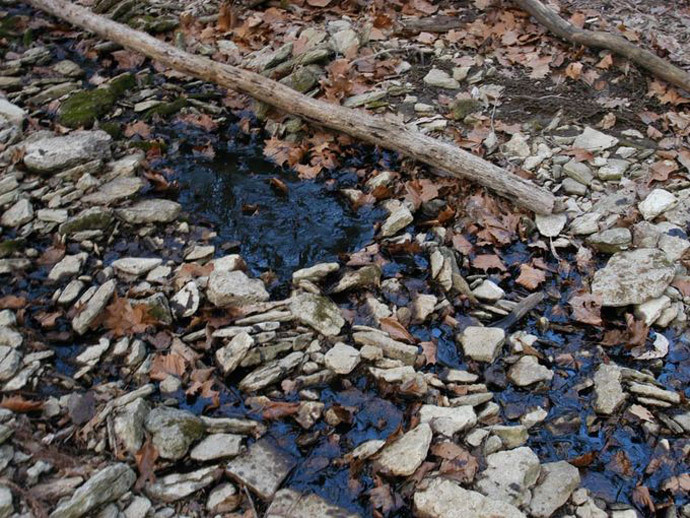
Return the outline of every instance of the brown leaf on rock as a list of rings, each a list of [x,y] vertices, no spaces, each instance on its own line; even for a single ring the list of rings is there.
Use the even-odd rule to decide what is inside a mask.
[[[0,299],[0,309],[9,309],[16,310],[24,308],[28,302],[26,298],[13,295],[6,295]]]
[[[670,160],[666,159],[655,162],[651,167],[652,173],[650,177],[649,182],[650,183],[654,181],[666,181],[670,174],[678,170],[679,166],[675,160]]]
[[[583,292],[573,296],[568,302],[572,309],[572,318],[579,322],[596,326],[602,325],[601,312],[601,297],[591,294],[588,292]]]
[[[55,264],[64,258],[66,251],[65,245],[60,244],[56,244],[44,250],[44,251],[39,257],[36,262],[42,266],[47,266]]]
[[[497,269],[501,271],[505,271],[508,269],[506,267],[498,256],[494,254],[481,254],[476,256],[472,261],[472,266],[475,268],[485,271],[485,272],[491,269]]]
[[[521,285],[530,290],[534,290],[535,289],[546,280],[545,271],[538,269],[526,264],[520,265],[520,274],[516,281],[516,283]]]
[[[466,450],[457,444],[450,442],[443,442],[432,446],[431,450],[432,454],[443,459],[440,466],[439,471],[443,476],[456,480],[462,483],[469,483],[473,481],[479,467],[477,459]]]
[[[648,508],[651,514],[656,512],[656,507],[649,490],[646,486],[636,486],[632,492],[632,497],[633,501],[638,507],[643,508]]]
[[[187,367],[187,363],[183,357],[176,353],[172,352],[169,354],[157,354],[152,363],[150,374],[151,379],[162,381],[171,375],[179,377],[182,377],[186,371]]]
[[[437,363],[437,346],[434,342],[430,341],[425,341],[420,343],[422,350],[422,354],[424,355],[427,365],[433,365]]]
[[[379,320],[381,330],[386,332],[394,339],[411,343],[415,343],[415,339],[397,319],[393,317],[386,317]]]
[[[150,138],[151,134],[151,128],[147,123],[142,120],[137,121],[126,125],[125,126],[123,133],[126,137],[130,138],[137,135],[144,139]]]
[[[16,413],[26,413],[41,410],[43,406],[43,401],[34,401],[25,399],[20,395],[13,395],[11,396],[3,396],[2,400],[0,403],[0,407],[10,410]]]
[[[134,487],[138,491],[142,489],[146,483],[153,483],[156,481],[155,472],[156,462],[159,455],[157,450],[150,438],[149,437],[139,450],[135,455],[135,459],[139,475],[138,479]]]
[[[569,463],[574,466],[580,468],[588,467],[590,465],[597,459],[597,452],[592,451],[579,456],[573,459],[568,460]]]
[[[301,404],[298,402],[291,402],[271,401],[261,406],[261,411],[263,419],[270,420],[275,420],[294,415],[298,412]]]
[[[144,62],[146,58],[142,53],[136,52],[128,50],[119,50],[110,53],[115,59],[121,69],[132,69],[140,67]]]
[[[643,320],[636,320],[634,316],[629,313],[625,315],[627,328],[627,347],[631,348],[635,346],[641,346],[645,344],[649,333],[649,326],[646,325]]]
[[[115,296],[112,303],[105,308],[102,324],[112,332],[116,336],[132,335],[144,332],[157,323],[157,319],[150,314],[149,309],[145,304],[132,304],[128,299]]]

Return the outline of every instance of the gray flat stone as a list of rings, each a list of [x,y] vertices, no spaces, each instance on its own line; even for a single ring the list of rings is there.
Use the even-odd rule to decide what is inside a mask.
[[[292,455],[280,449],[270,439],[262,439],[251,445],[246,453],[230,461],[226,468],[227,475],[241,483],[247,486],[263,500],[271,500],[296,463]]]

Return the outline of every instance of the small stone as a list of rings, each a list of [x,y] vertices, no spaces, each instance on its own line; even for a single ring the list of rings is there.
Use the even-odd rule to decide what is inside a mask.
[[[508,158],[527,158],[531,153],[530,147],[525,136],[520,133],[514,133],[510,140],[501,147],[502,152]]]
[[[72,327],[74,331],[81,335],[85,333],[105,308],[115,292],[116,286],[116,281],[111,279],[99,287],[91,297],[80,310],[78,314],[72,319]]]
[[[255,392],[273,384],[283,379],[303,361],[304,357],[304,353],[300,352],[294,352],[281,359],[277,359],[267,363],[250,373],[241,380],[238,385],[239,389],[245,392]]]
[[[151,501],[147,498],[142,496],[135,496],[131,502],[124,511],[124,518],[145,518],[151,509],[152,505]]]
[[[232,434],[214,434],[208,436],[193,448],[190,453],[190,458],[194,460],[205,461],[231,457],[235,457],[241,453],[243,448],[242,441],[244,436]]]
[[[429,71],[423,79],[424,83],[430,86],[449,89],[459,89],[460,83],[454,79],[446,72],[442,70],[433,68]]]
[[[97,191],[82,198],[83,203],[97,205],[108,205],[116,203],[135,196],[144,186],[144,181],[137,177],[132,176],[130,177],[118,177],[100,187]]]
[[[0,381],[4,382],[12,378],[20,368],[22,361],[22,354],[14,348],[8,346],[0,345]]]
[[[587,191],[587,186],[571,178],[565,178],[562,183],[563,190],[567,194],[578,196],[584,196]]]
[[[64,256],[62,260],[55,264],[48,275],[48,279],[53,282],[58,282],[65,278],[72,277],[79,275],[82,267],[89,255],[85,253],[79,253],[81,254],[69,255]]]
[[[677,198],[671,193],[663,189],[653,189],[643,201],[638,204],[639,210],[645,220],[650,221],[660,215],[676,206],[678,202]]]
[[[382,473],[392,476],[409,476],[413,474],[426,458],[433,434],[430,425],[426,423],[420,423],[413,429],[407,432],[395,441],[384,448],[380,454],[377,461]]]
[[[152,442],[157,449],[160,457],[164,459],[179,460],[186,454],[191,444],[202,436],[204,432],[204,425],[201,419],[188,411],[165,407],[157,407],[150,412],[146,418],[145,425],[146,430],[152,434]]]
[[[643,303],[636,306],[634,311],[636,318],[643,321],[645,325],[650,326],[660,317],[664,310],[671,307],[671,300],[667,295],[663,295],[655,299],[651,299]]]
[[[225,307],[231,305],[246,305],[252,303],[266,301],[270,297],[263,283],[260,279],[251,279],[242,271],[216,271],[214,270],[209,277],[207,292],[207,296],[210,302],[219,307]]]
[[[8,120],[12,124],[17,127],[21,129],[26,113],[23,109],[16,105],[3,98],[0,98],[0,116]]]
[[[408,365],[414,365],[417,357],[418,347],[394,340],[386,334],[379,332],[368,332],[365,331],[353,333],[354,342],[361,345],[368,345],[377,347],[381,349],[386,357],[401,361]]]
[[[358,350],[353,347],[338,341],[325,355],[324,360],[326,367],[333,371],[337,374],[344,375],[348,374],[353,371],[360,361],[360,354]]]
[[[200,302],[200,293],[196,282],[190,281],[171,298],[170,303],[171,309],[175,317],[179,319],[193,316],[198,310]]]
[[[217,350],[215,356],[217,361],[223,370],[223,373],[226,375],[234,371],[240,364],[254,344],[254,340],[247,332],[242,332],[234,337],[228,344]]]
[[[216,480],[219,470],[216,466],[211,466],[187,473],[175,473],[159,478],[153,483],[146,487],[147,494],[153,499],[169,503],[182,499],[208,486]]]
[[[594,404],[594,408],[597,413],[604,415],[612,415],[626,399],[626,395],[623,391],[621,381],[622,375],[619,367],[613,364],[601,364],[598,368],[594,375],[594,389],[596,398]]]
[[[540,473],[540,463],[536,454],[529,447],[520,447],[512,450],[496,452],[486,457],[487,467],[481,474],[476,485],[480,492],[492,499],[518,506],[523,505],[529,501],[530,496],[529,489],[536,483]]]
[[[74,492],[70,499],[62,503],[50,514],[50,518],[76,518],[86,515],[91,511],[99,506],[117,499],[130,489],[137,477],[133,470],[123,463],[117,463],[100,470]]]
[[[390,210],[390,214],[381,226],[381,237],[389,237],[394,235],[409,225],[414,221],[414,217],[409,209],[404,204],[400,203],[401,204],[394,204]]]
[[[532,492],[532,499],[529,506],[530,514],[536,518],[548,518],[567,502],[571,495],[580,485],[580,477],[578,468],[565,461],[559,461],[557,462],[547,463],[542,465],[540,478],[538,483]]]
[[[563,170],[567,176],[581,184],[586,186],[590,185],[593,179],[593,175],[590,168],[584,163],[572,160],[563,165]]]
[[[99,207],[93,207],[82,211],[69,219],[60,225],[58,230],[60,234],[67,235],[73,235],[80,232],[89,231],[104,230],[110,225],[113,220],[112,214],[110,210]]]
[[[490,428],[492,434],[500,439],[501,444],[504,449],[512,449],[521,446],[527,442],[529,435],[527,428],[523,425],[495,425]]]
[[[345,322],[338,307],[333,301],[326,297],[309,293],[304,293],[291,299],[289,309],[296,319],[305,324],[310,326],[325,336],[334,336],[339,334]]]
[[[419,414],[421,423],[429,423],[433,431],[451,438],[456,433],[467,430],[475,425],[477,421],[477,416],[471,406],[448,407],[443,407],[432,405],[423,405],[420,410]]]
[[[497,328],[474,326],[468,326],[458,337],[465,354],[476,361],[485,362],[493,362],[500,352],[505,340],[505,332],[502,328]]]
[[[331,44],[334,51],[340,55],[349,56],[356,52],[359,47],[360,43],[358,35],[352,28],[347,28],[337,32],[331,36]]]
[[[542,215],[537,214],[535,217],[535,222],[540,234],[546,237],[554,237],[558,236],[565,226],[567,222],[567,215],[564,213],[558,213],[560,214]]]
[[[576,149],[584,149],[590,151],[602,151],[614,146],[618,143],[618,139],[614,137],[595,130],[590,127],[586,127],[582,134],[578,135],[573,143],[572,147]]]
[[[382,273],[381,268],[377,265],[374,264],[370,265],[364,266],[356,270],[352,270],[345,273],[334,288],[332,289],[332,293],[340,293],[351,289],[360,288],[375,288],[379,286]]]
[[[301,281],[305,281],[318,282],[322,280],[331,273],[338,271],[340,267],[338,263],[321,263],[311,267],[298,270],[293,273],[292,278],[294,284],[297,284]]]
[[[117,409],[113,422],[113,430],[118,440],[130,454],[134,455],[140,450],[144,439],[144,424],[147,416],[151,409],[148,404],[142,397],[137,399]]]
[[[313,493],[300,493],[291,489],[282,489],[276,495],[271,505],[266,512],[265,518],[284,518],[288,517],[313,518],[321,517],[342,518],[360,518],[359,514],[351,513],[326,501],[325,499]]]
[[[642,248],[630,251],[616,253],[609,260],[605,268],[599,270],[595,273],[592,285],[592,293],[601,297],[602,305],[617,307],[643,303],[650,299],[661,296],[674,277],[675,269],[663,252],[659,250]]]
[[[606,165],[602,167],[598,170],[597,175],[602,181],[611,181],[620,180],[623,176],[626,170],[629,168],[630,164],[627,160],[615,159],[609,159]]]
[[[116,259],[111,265],[117,273],[135,278],[149,272],[162,263],[162,259],[158,258],[143,258],[125,257],[127,258]]]
[[[472,294],[477,298],[489,302],[496,302],[505,296],[505,291],[492,281],[490,280],[484,280],[479,286],[472,290]]]
[[[284,480],[295,465],[295,460],[290,454],[279,448],[269,439],[263,438],[251,445],[246,453],[233,459],[226,467],[226,472],[230,477],[247,486],[263,500],[271,500]]]
[[[596,250],[602,253],[613,254],[628,249],[632,243],[632,235],[629,229],[624,227],[618,227],[609,229],[590,235],[587,239],[587,243]]]
[[[516,385],[522,387],[531,385],[535,383],[551,381],[553,377],[553,372],[546,367],[540,365],[536,357],[529,355],[520,358],[509,370],[507,375],[509,380]]]
[[[228,513],[236,509],[240,502],[241,496],[238,492],[234,484],[230,483],[222,483],[214,488],[210,493],[206,505],[206,509],[213,514],[217,514]]]
[[[422,518],[525,518],[527,517],[516,507],[507,503],[488,498],[477,492],[465,489],[455,482],[444,478],[434,478],[428,484],[425,489],[417,490],[414,495],[415,516]]]
[[[0,219],[0,225],[13,228],[22,226],[32,220],[34,216],[33,206],[28,199],[22,198],[15,203],[12,207],[5,211]]]
[[[174,201],[162,199],[147,199],[141,201],[130,207],[122,208],[116,211],[118,216],[127,223],[132,225],[136,224],[167,223],[176,219],[181,210],[181,205]]]
[[[0,484],[0,518],[9,518],[14,512],[13,498],[11,490],[6,486]]]

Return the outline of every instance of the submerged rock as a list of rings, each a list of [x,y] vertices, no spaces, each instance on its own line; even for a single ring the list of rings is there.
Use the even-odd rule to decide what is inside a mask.
[[[673,279],[675,270],[665,253],[657,249],[642,249],[615,253],[604,268],[595,273],[592,285],[592,293],[601,297],[603,306],[612,306],[617,307],[643,303],[647,300],[661,296]]]

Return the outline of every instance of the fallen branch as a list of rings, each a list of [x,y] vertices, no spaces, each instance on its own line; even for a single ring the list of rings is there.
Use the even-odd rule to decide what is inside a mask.
[[[593,31],[578,28],[559,16],[555,11],[545,5],[539,0],[515,0],[516,4],[557,36],[569,42],[589,47],[606,49],[624,57],[646,69],[656,76],[672,84],[690,92],[690,75],[679,67],[675,66],[651,52],[637,46],[620,36],[600,31]]]
[[[242,92],[288,113],[296,115],[308,121],[352,136],[372,144],[397,151],[456,177],[476,182],[511,200],[516,204],[538,213],[552,213],[556,199],[550,192],[457,147],[411,130],[399,123],[370,115],[363,111],[355,110],[310,98],[297,92],[286,86],[255,73],[188,53],[153,37],[102,17],[65,0],[26,0],[32,6],[147,56],[178,71]]]

